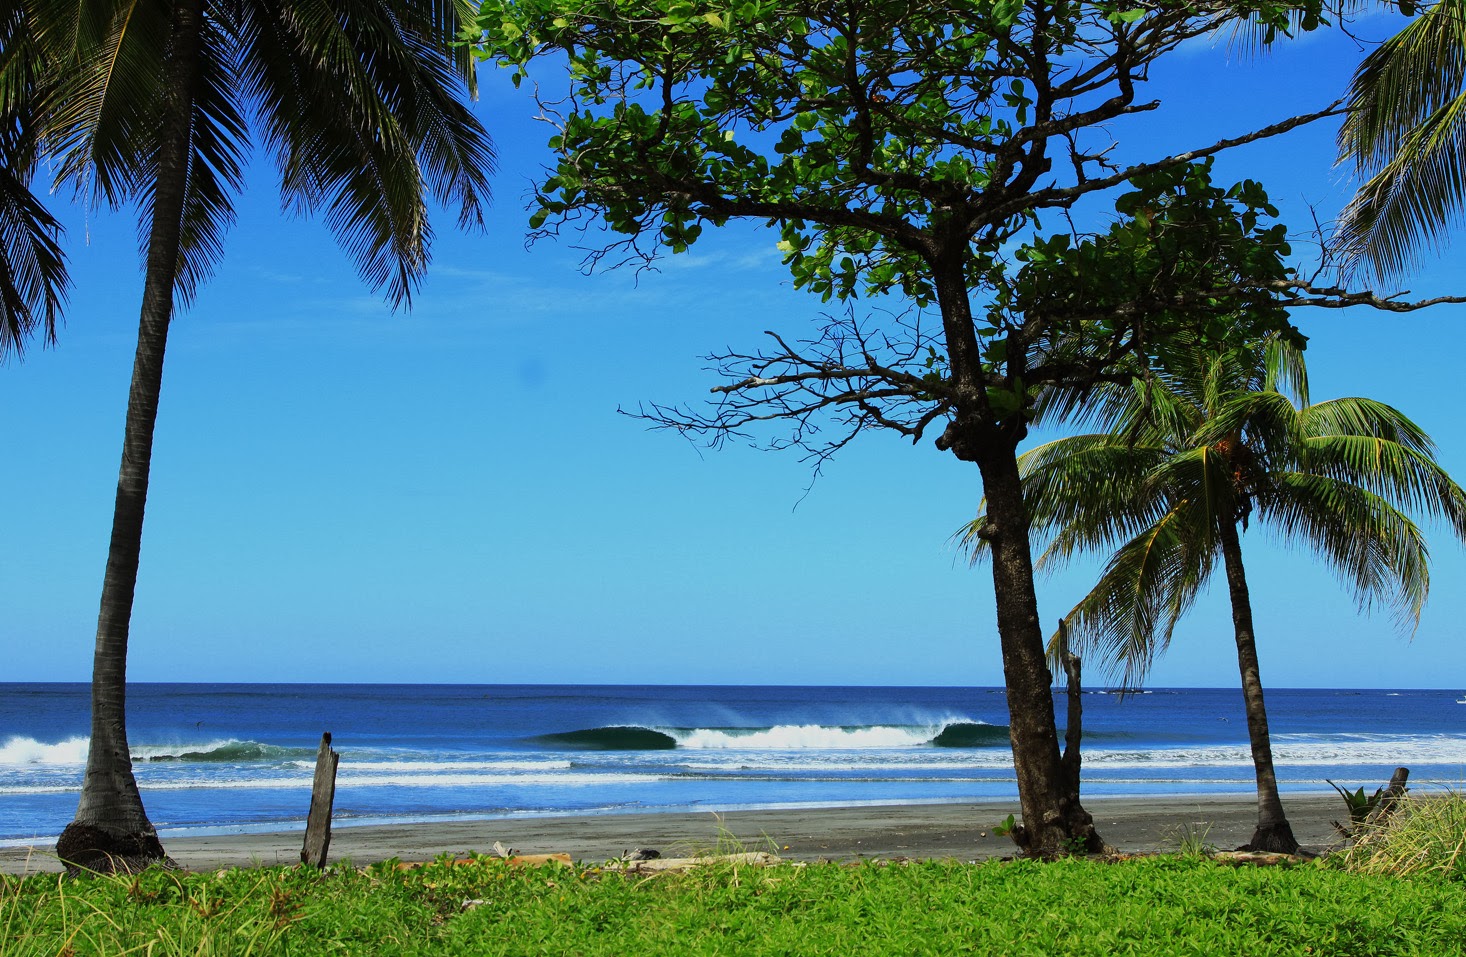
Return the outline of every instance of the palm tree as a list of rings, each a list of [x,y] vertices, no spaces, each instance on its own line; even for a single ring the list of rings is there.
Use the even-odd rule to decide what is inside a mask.
[[[1339,133],[1340,162],[1352,165],[1366,178],[1336,225],[1335,244],[1347,267],[1361,268],[1382,278],[1396,278],[1419,265],[1423,246],[1438,250],[1444,245],[1448,228],[1462,222],[1466,205],[1466,0],[1438,0],[1400,31],[1369,54],[1357,70],[1347,93],[1348,114]],[[1415,5],[1402,3],[1403,12],[1412,13]]]
[[[1379,600],[1391,604],[1401,625],[1416,623],[1428,591],[1428,553],[1422,533],[1406,512],[1446,519],[1459,538],[1466,538],[1466,494],[1436,462],[1431,439],[1397,410],[1369,399],[1346,398],[1310,405],[1301,354],[1278,343],[1222,353],[1187,352],[1151,380],[1110,388],[1095,398],[1092,415],[1106,432],[1059,439],[1030,451],[1019,459],[1035,530],[1047,540],[1037,566],[1051,568],[1084,551],[1114,550],[1098,582],[1064,619],[1076,649],[1098,655],[1130,687],[1142,679],[1221,559],[1231,602],[1234,632],[1258,791],[1258,823],[1249,848],[1290,853],[1298,849],[1278,796],[1241,542],[1252,520],[1264,522],[1283,537],[1310,546],[1327,560],[1365,609]]]
[[[12,353],[22,355],[27,340],[40,328],[45,341],[52,343],[67,283],[65,259],[58,242],[60,226],[30,189],[39,159],[35,111],[42,76],[38,73],[36,51],[25,10],[14,6],[0,13],[0,360]]]
[[[463,102],[464,81],[472,81],[472,60],[456,36],[476,8],[467,0],[23,0],[54,87],[37,110],[61,176],[94,201],[116,207],[135,202],[141,211],[145,274],[139,333],[94,657],[90,751],[77,815],[57,841],[58,856],[74,868],[132,868],[165,858],[133,778],[125,727],[126,654],[167,335],[176,300],[185,305],[219,259],[252,138],[257,136],[277,161],[284,204],[296,213],[321,212],[369,286],[384,289],[393,306],[407,304],[429,260],[428,198],[456,207],[461,225],[479,225],[494,153],[486,133]]]

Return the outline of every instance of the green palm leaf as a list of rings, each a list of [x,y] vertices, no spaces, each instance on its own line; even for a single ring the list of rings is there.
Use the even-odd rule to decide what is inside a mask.
[[[65,258],[59,244],[60,225],[30,188],[40,159],[36,107],[45,94],[46,75],[40,68],[40,54],[32,35],[31,22],[22,6],[14,5],[0,13],[0,361],[11,354],[22,355],[28,339],[39,329],[44,341],[53,343],[68,281]]]
[[[1352,592],[1363,612],[1380,603],[1392,606],[1399,627],[1414,629],[1429,591],[1428,552],[1422,532],[1408,516],[1371,491],[1325,476],[1290,473],[1274,477],[1280,491],[1266,507],[1268,522],[1285,541],[1299,541],[1327,559],[1329,565]]]
[[[1402,629],[1416,625],[1429,590],[1428,554],[1423,536],[1408,511],[1443,520],[1466,541],[1466,495],[1436,462],[1430,438],[1403,414],[1379,402],[1350,398],[1309,405],[1307,375],[1300,352],[1284,342],[1265,342],[1214,352],[1177,350],[1163,367],[1126,387],[1105,387],[1089,410],[1075,396],[1057,396],[1048,408],[1055,414],[1071,408],[1110,431],[1049,442],[1019,459],[1034,537],[1047,543],[1036,564],[1048,571],[1085,552],[1111,553],[1096,583],[1064,618],[1070,648],[1103,673],[1130,687],[1144,679],[1220,561],[1225,569],[1259,797],[1259,822],[1249,846],[1289,852],[1297,847],[1278,795],[1239,532],[1255,517],[1284,540],[1322,555],[1364,610],[1387,604]],[[976,559],[983,555],[980,515],[965,539]],[[1058,654],[1056,634],[1048,652]]]
[[[1448,229],[1461,222],[1466,192],[1466,0],[1440,0],[1364,60],[1351,83],[1347,99],[1349,111],[1339,135],[1340,161],[1352,163],[1368,179],[1341,215],[1334,242],[1351,268],[1360,268],[1382,278],[1396,277],[1419,265],[1423,247],[1434,251],[1443,247]]]

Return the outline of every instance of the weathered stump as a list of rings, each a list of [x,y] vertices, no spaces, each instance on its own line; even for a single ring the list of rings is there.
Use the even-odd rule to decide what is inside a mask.
[[[1409,775],[1409,769],[1405,767],[1396,767],[1386,787],[1376,791],[1373,800],[1373,808],[1366,817],[1364,823],[1366,827],[1382,825],[1408,790],[1406,783]]]
[[[320,868],[325,866],[330,840],[331,819],[334,802],[335,781],[340,754],[331,749],[331,732],[324,732],[319,748],[305,835],[301,858],[303,863]]]

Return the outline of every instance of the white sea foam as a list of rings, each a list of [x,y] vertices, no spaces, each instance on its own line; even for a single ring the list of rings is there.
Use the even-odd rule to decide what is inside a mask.
[[[524,761],[351,761],[349,770],[376,771],[430,772],[453,771],[540,771],[567,770],[572,766],[569,760],[528,760]],[[314,762],[293,762],[301,766],[314,768]],[[344,764],[341,770],[348,770]]]
[[[338,790],[374,787],[416,788],[531,787],[588,787],[600,785],[652,783],[669,779],[667,775],[656,773],[579,773],[571,772],[549,775],[521,774],[367,774],[345,773],[343,768],[337,779]],[[139,784],[146,791],[208,791],[310,789],[311,775],[304,774],[298,777],[214,778],[196,776],[151,778],[140,776]],[[68,785],[50,784],[0,785],[0,795],[30,795],[76,792],[79,782]]]
[[[40,765],[61,766],[85,765],[89,743],[89,737],[73,737],[52,745],[27,737],[15,736],[8,739],[0,749],[0,767],[9,766],[19,767]]]
[[[677,741],[679,748],[718,750],[730,749],[747,750],[839,750],[885,748],[912,748],[927,745],[945,726],[945,722],[923,727],[900,726],[843,727],[819,725],[781,725],[766,729],[742,730],[715,729],[667,730]]]
[[[1466,735],[1414,735],[1400,736],[1341,734],[1316,737],[1278,734],[1271,739],[1275,764],[1298,766],[1466,764]],[[1246,744],[1143,750],[1111,749],[1086,749],[1083,756],[1085,764],[1112,767],[1178,768],[1191,767],[1220,767],[1251,764],[1251,752]]]

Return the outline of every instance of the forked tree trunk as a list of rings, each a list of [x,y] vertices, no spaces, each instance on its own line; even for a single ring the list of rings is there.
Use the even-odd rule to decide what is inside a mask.
[[[971,310],[966,270],[968,251],[966,234],[959,229],[944,254],[930,258],[941,313],[951,378],[961,399],[936,446],[981,469],[988,525],[982,535],[990,545],[999,637],[1004,671],[1012,750],[1023,822],[1010,835],[1026,854],[1049,855],[1064,851],[1100,852],[1104,845],[1079,800],[1078,780],[1071,780],[1060,757],[1050,674],[1037,606],[1030,541],[1030,521],[1017,462],[1017,447],[1027,430],[1022,417],[1004,425],[986,397],[988,377]],[[1023,377],[1021,348],[1009,354],[1009,375],[1017,382]]]
[[[1277,786],[1255,641],[1249,591],[1245,577],[1238,532],[1235,524],[1223,521],[1220,529],[1223,554],[1233,615],[1235,636],[1248,729],[1257,785],[1258,824],[1245,850],[1292,854],[1299,848],[1281,804]]]
[[[199,39],[202,22],[201,0],[180,0],[174,7],[170,56],[165,69],[165,100],[162,140],[147,251],[144,294],[125,426],[124,443],[96,637],[91,704],[91,739],[81,797],[74,821],[60,834],[56,851],[69,870],[130,871],[168,860],[143,805],[133,774],[126,729],[126,664],[130,622],[137,578],[154,431],[161,388],[164,357],[179,266],[183,216],[189,180],[195,78],[198,74]]]
[[[1003,439],[985,444],[992,453],[981,460],[996,601],[1014,762],[1023,819],[1022,827],[1014,830],[1014,839],[1025,852],[1041,856],[1064,850],[1097,853],[1105,846],[1080,802],[1077,775],[1071,775],[1061,759],[1053,701],[1052,676],[1047,665],[1044,639],[1037,607],[1029,534],[1029,520],[1016,459],[1016,442]]]

